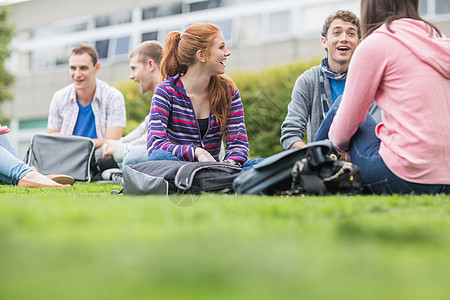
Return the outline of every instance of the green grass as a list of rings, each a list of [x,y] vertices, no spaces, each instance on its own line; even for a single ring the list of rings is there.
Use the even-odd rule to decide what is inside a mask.
[[[442,195],[432,196],[375,196],[272,197],[213,195],[168,197],[160,196],[134,197],[109,194],[120,186],[94,183],[90,184],[78,184],[72,190],[30,190],[4,185],[0,186],[0,299],[448,299],[450,292],[448,285],[450,274],[450,197]]]

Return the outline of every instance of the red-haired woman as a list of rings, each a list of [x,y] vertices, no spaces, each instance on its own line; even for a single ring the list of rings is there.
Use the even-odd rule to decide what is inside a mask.
[[[259,160],[247,161],[249,148],[245,124],[243,107],[238,89],[230,78],[224,75],[225,71],[225,62],[231,53],[226,47],[222,32],[217,26],[207,23],[197,23],[190,26],[183,32],[172,32],[167,35],[161,65],[161,73],[164,81],[158,85],[153,95],[150,113],[147,144],[149,160],[173,160],[210,162],[219,161],[219,155],[223,139],[225,142],[224,162],[247,168]]]

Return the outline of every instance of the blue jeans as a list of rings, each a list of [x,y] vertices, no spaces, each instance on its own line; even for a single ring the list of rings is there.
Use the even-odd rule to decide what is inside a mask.
[[[140,146],[132,147],[129,151],[125,156],[121,164],[121,168],[123,169],[126,165],[132,165],[147,161],[148,156],[147,151],[146,145],[144,145]]]
[[[6,134],[0,136],[0,181],[10,184],[16,185],[21,178],[29,172],[33,170],[30,166],[18,158],[16,152],[10,142]]]
[[[167,160],[179,161],[180,159],[171,153],[164,150],[154,150],[148,157],[148,161]],[[249,169],[253,166],[262,161],[264,159],[262,158],[257,158],[248,160],[243,164],[242,169],[245,171]]]
[[[371,115],[367,112],[366,120],[359,128],[351,140],[349,150],[352,162],[360,168],[363,186],[366,192],[378,194],[408,194],[412,193],[417,194],[432,194],[443,193],[450,194],[450,185],[438,185],[413,183],[402,179],[397,176],[388,168],[379,154],[380,140],[375,133],[376,122]],[[330,127],[341,101],[341,96],[333,104],[328,112],[317,133],[315,141],[328,139],[328,134]]]

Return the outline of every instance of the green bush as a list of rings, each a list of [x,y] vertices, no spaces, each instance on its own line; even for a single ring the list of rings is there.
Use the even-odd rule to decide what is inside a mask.
[[[283,150],[280,141],[280,127],[287,113],[287,107],[291,99],[291,95],[294,84],[298,76],[311,67],[318,64],[319,60],[315,59],[307,62],[303,61],[285,65],[268,68],[258,72],[250,72],[240,71],[229,74],[236,84],[240,92],[244,107],[245,113],[245,119],[250,145],[250,157],[267,157]],[[152,95],[150,92],[142,95],[138,89],[136,83],[129,81],[119,83],[116,87],[125,95],[126,102],[127,118],[127,126],[123,134],[129,133],[141,123],[149,111]]]
[[[124,135],[125,135],[134,130],[145,118],[148,114],[150,109],[152,95],[151,91],[144,94],[140,93],[138,86],[135,82],[128,80],[129,81],[124,81],[117,84],[116,87],[121,91],[125,98],[126,112],[127,122],[126,127],[124,131]]]
[[[284,120],[287,113],[287,107],[291,99],[291,95],[294,84],[298,76],[313,66],[318,64],[319,60],[312,60],[307,62],[301,61],[286,65],[273,67],[257,72],[241,72],[230,75],[236,84],[240,92],[244,107],[246,127],[249,139],[250,149],[250,157],[267,157],[283,150],[280,143],[281,129],[281,125]]]

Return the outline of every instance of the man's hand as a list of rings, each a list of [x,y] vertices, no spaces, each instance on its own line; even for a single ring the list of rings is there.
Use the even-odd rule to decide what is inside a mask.
[[[200,162],[216,162],[216,161],[212,155],[204,149],[202,148],[196,148],[195,153],[195,158]]]
[[[118,140],[122,137],[123,129],[122,127],[108,127],[106,130],[106,136],[103,138],[99,138],[93,139],[96,148],[98,148],[102,147],[104,143],[108,140]]]
[[[117,140],[108,140],[103,144],[102,153],[102,158],[107,159],[109,159],[113,157],[114,150],[119,141]]]
[[[10,129],[6,126],[1,126],[0,129],[0,135],[6,134],[10,132]]]
[[[51,134],[60,134],[60,131],[49,128],[47,128],[48,133]]]
[[[294,142],[290,147],[290,149],[298,148],[302,148],[306,146],[306,144],[302,141],[299,140],[299,141]]]

